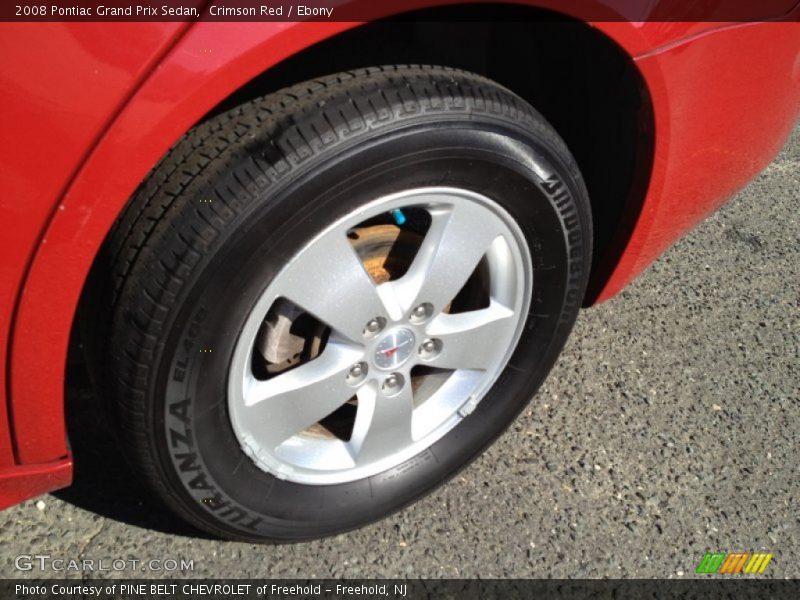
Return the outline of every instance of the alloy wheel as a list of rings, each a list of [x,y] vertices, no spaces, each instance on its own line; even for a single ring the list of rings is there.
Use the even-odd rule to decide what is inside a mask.
[[[525,239],[512,217],[493,200],[468,190],[452,188],[419,188],[382,197],[337,221],[303,247],[271,281],[251,311],[238,338],[229,372],[229,415],[239,444],[259,468],[280,478],[306,484],[336,484],[367,477],[402,463],[436,442],[474,409],[505,367],[518,340],[529,307],[532,271]],[[374,244],[357,243],[365,234],[379,240]]]

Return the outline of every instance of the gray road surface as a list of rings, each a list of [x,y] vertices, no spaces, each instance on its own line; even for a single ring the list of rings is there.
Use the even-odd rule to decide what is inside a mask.
[[[515,425],[481,458],[447,486],[408,509],[366,529],[317,542],[268,547],[212,540],[190,529],[146,497],[119,460],[102,422],[96,418],[86,392],[79,392],[70,417],[78,465],[75,486],[0,513],[0,577],[27,576],[13,567],[17,555],[43,553],[66,559],[193,559],[192,577],[689,577],[706,551],[768,550],[776,555],[766,574],[779,577],[800,577],[800,229],[800,127],[778,159],[726,207],[674,247],[617,299],[582,314],[570,342],[547,382]],[[163,576],[165,572],[66,573],[70,576]]]

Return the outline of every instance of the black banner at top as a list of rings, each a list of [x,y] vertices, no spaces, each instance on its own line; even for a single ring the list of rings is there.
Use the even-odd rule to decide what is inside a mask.
[[[466,0],[147,0],[1,0],[0,5],[0,21],[12,22],[149,21],[202,21],[217,22],[240,21],[263,22],[300,21],[369,21],[388,18],[395,19],[463,21],[509,20],[508,6],[514,4],[516,19],[555,20],[567,17],[585,21],[742,22],[779,19],[796,21],[800,15],[800,1],[792,0],[509,0],[494,2]]]

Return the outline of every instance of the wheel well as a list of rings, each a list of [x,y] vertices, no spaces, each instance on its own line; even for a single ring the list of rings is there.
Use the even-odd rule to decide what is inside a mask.
[[[523,97],[541,112],[562,136],[575,157],[585,179],[592,204],[594,239],[592,272],[584,304],[593,303],[623,251],[641,209],[652,163],[652,113],[646,87],[630,57],[605,35],[586,24],[547,11],[526,7],[497,4],[447,7],[407,13],[398,18],[365,24],[337,35],[297,53],[240,87],[210,111],[201,121],[237,105],[305,80],[350,69],[386,64],[437,64],[465,69],[491,78]],[[104,267],[96,261],[81,297],[81,308],[91,303],[92,290],[103,283]],[[73,356],[80,338],[85,344],[92,335],[79,335],[80,326],[93,311],[78,309],[69,356]],[[96,318],[87,319],[97,327]]]
[[[388,64],[435,64],[460,68],[489,77],[518,94],[540,111],[563,137],[579,164],[592,202],[594,237],[592,274],[584,304],[593,303],[623,251],[642,204],[652,164],[652,113],[646,87],[630,57],[605,35],[586,24],[537,8],[503,5],[459,5],[406,13],[393,19],[369,23],[334,36],[292,56],[244,85],[219,104],[206,118],[244,102],[307,79],[356,68]]]

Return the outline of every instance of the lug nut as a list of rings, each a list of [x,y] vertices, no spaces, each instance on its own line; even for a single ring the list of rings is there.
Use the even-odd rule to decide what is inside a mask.
[[[381,317],[377,317],[369,321],[366,325],[364,329],[364,336],[370,337],[382,330],[385,325],[386,320]]]
[[[346,379],[348,384],[353,385],[357,385],[361,383],[365,378],[368,371],[368,367],[366,363],[362,362],[355,364],[351,366],[348,372]]]
[[[433,307],[431,303],[426,302],[420,304],[412,309],[410,313],[410,320],[415,323],[420,323],[428,319],[431,315],[433,311]]]
[[[391,395],[398,392],[402,388],[404,381],[402,376],[398,373],[391,373],[384,381],[382,387],[385,394]]]
[[[435,357],[441,352],[442,346],[441,340],[428,338],[424,340],[419,347],[419,354],[424,359],[430,359]]]

